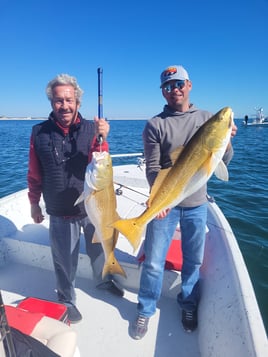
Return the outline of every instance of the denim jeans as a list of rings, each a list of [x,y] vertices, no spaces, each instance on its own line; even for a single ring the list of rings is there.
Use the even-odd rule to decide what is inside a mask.
[[[76,299],[74,287],[75,287],[75,279],[78,263],[81,229],[83,228],[85,239],[87,256],[89,256],[94,276],[97,282],[101,282],[101,277],[104,260],[103,250],[101,244],[96,243],[92,243],[93,234],[95,229],[87,217],[82,218],[78,217],[66,218],[62,217],[50,216],[50,223],[49,232],[51,249],[55,272],[57,285],[57,292],[59,301],[75,304]]]
[[[138,299],[138,314],[149,317],[155,313],[157,301],[159,300],[161,293],[165,263],[166,256],[178,223],[180,223],[183,258],[183,263],[181,275],[181,291],[178,297],[178,302],[183,309],[188,310],[193,310],[197,307],[199,299],[199,271],[203,260],[206,230],[207,212],[207,203],[196,207],[190,208],[186,208],[178,206],[174,207],[164,219],[154,219],[147,225],[146,236],[144,247],[145,253],[145,259],[143,264]]]

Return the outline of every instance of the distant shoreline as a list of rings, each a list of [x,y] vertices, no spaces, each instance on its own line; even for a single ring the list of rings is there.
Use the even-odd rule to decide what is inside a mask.
[[[45,117],[0,117],[0,121],[14,121],[18,120],[25,121],[46,120],[49,118]],[[143,121],[148,120],[145,118],[123,118],[125,119],[119,118],[120,119],[112,118],[108,118],[108,121],[119,120],[139,120]],[[91,120],[93,119],[89,119],[85,118],[87,120]]]
[[[33,117],[35,118],[31,117],[0,117],[0,121],[3,120],[1,121],[5,121],[9,120],[7,121],[18,120],[30,120],[28,121],[33,120],[45,120],[48,118],[40,117]]]

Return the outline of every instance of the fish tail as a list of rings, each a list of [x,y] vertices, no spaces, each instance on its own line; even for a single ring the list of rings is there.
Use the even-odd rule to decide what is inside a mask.
[[[104,279],[105,276],[109,274],[109,275],[113,275],[118,274],[124,276],[126,279],[127,277],[127,276],[124,270],[117,260],[112,252],[109,256],[104,265],[102,273],[102,278]]]
[[[138,247],[140,243],[142,234],[144,229],[144,226],[139,225],[136,218],[131,218],[129,219],[122,219],[118,220],[112,224],[112,226],[124,235],[128,240],[132,246],[134,250],[135,251]]]
[[[77,199],[74,204],[74,206],[75,206],[84,201],[85,197],[85,193],[83,191],[81,194]]]

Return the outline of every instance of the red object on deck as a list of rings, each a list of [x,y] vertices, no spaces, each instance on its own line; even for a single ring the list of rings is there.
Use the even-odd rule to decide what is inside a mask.
[[[41,320],[44,315],[45,314],[39,313],[31,313],[22,309],[13,306],[5,305],[5,310],[9,326],[10,326],[19,330],[23,333],[29,335],[30,335],[37,323]]]
[[[183,262],[182,250],[181,245],[181,240],[177,240],[173,239],[171,245],[167,254],[166,259],[165,269],[170,270],[174,270],[181,271]]]
[[[173,239],[172,241],[166,257],[165,269],[170,270],[174,270],[181,271],[182,267],[183,259],[181,245],[181,240],[179,239]],[[143,254],[139,259],[140,263],[141,262],[145,259],[145,255]]]
[[[34,313],[41,313],[46,316],[59,320],[65,323],[68,323],[67,307],[63,304],[46,300],[36,298],[32,297],[27,297],[27,298],[21,301],[17,306],[18,308]]]

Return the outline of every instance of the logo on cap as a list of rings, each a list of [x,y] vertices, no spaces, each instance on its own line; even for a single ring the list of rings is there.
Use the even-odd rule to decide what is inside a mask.
[[[177,68],[175,67],[170,67],[166,69],[163,73],[163,77],[167,77],[173,75],[177,73]]]

